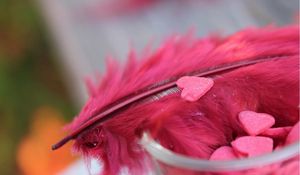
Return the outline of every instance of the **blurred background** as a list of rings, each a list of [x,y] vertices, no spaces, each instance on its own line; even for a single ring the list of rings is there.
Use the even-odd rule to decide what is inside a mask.
[[[87,98],[87,94],[84,85],[84,78],[88,76],[105,70],[104,59],[109,54],[123,62],[131,46],[139,51],[150,42],[155,46],[165,38],[174,33],[185,33],[193,28],[198,36],[203,36],[215,32],[227,35],[246,27],[273,25],[282,26],[297,22],[299,18],[299,0],[294,0],[0,0],[0,175],[23,175],[48,175],[59,174],[64,175],[89,174],[81,158],[71,154],[71,144],[55,152],[50,150],[51,145],[64,135],[62,127],[74,117]],[[92,164],[91,174],[100,168]]]

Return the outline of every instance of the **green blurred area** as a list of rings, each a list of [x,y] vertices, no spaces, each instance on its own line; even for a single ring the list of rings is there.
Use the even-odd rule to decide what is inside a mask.
[[[42,19],[37,9],[35,2],[30,0],[0,0],[0,158],[0,175],[7,175],[20,174],[15,160],[16,148],[21,138],[27,133],[32,114],[37,107],[47,105],[55,108],[65,116],[70,117],[74,115],[74,109],[70,101],[63,83],[55,61],[55,54],[51,49],[49,45],[49,39]]]

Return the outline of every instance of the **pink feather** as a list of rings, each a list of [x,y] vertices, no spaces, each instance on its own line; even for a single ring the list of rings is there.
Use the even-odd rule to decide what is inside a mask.
[[[76,135],[75,142],[75,149],[87,157],[95,157],[104,163],[104,174],[117,174],[123,167],[127,167],[132,174],[143,174],[146,168],[150,166],[148,158],[138,142],[143,131],[150,131],[153,137],[167,148],[175,152],[193,157],[208,159],[212,152],[220,146],[227,145],[238,136],[245,134],[237,118],[238,113],[244,110],[249,110],[269,114],[275,117],[275,127],[293,126],[299,119],[298,111],[299,97],[299,29],[296,25],[281,28],[269,27],[260,29],[252,28],[247,29],[225,38],[215,36],[198,39],[189,34],[185,36],[173,36],[152,54],[143,54],[140,60],[133,50],[129,53],[127,65],[122,66],[112,60],[108,61],[106,73],[98,85],[93,85],[90,80],[88,85],[91,96],[80,113],[68,127],[69,131],[74,131],[90,120],[102,110],[109,108],[118,102],[123,97],[129,94],[133,94],[148,86],[155,87],[159,86],[167,80],[172,80],[184,75],[222,65],[232,65],[243,60],[266,59],[266,61],[209,75],[209,77],[214,79],[214,86],[202,97],[196,102],[188,102],[180,98],[179,88],[174,88],[164,91],[114,114],[111,118],[101,123],[95,123]]]

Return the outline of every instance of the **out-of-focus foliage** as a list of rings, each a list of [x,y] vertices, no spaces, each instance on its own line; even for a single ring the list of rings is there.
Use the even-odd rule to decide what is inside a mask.
[[[0,158],[0,175],[22,174],[16,163],[16,150],[21,138],[28,133],[28,126],[30,125],[34,111],[41,106],[50,106],[61,112],[63,116],[72,116],[74,112],[62,82],[60,74],[54,61],[55,54],[50,50],[47,35],[42,18],[39,14],[34,2],[30,0],[0,0]]]

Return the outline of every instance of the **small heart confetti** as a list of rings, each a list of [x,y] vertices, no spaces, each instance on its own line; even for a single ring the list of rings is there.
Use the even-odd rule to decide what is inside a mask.
[[[209,78],[198,77],[190,76],[184,76],[177,80],[176,85],[177,83],[177,86],[183,89],[181,93],[181,97],[186,100],[192,102],[199,100],[201,97],[211,89],[214,83],[213,79]]]
[[[231,142],[231,144],[235,152],[237,152],[247,157],[252,157],[257,156],[268,153],[271,153],[273,149],[273,141],[271,138],[259,136],[242,136],[244,137],[240,137],[235,140]]]
[[[233,147],[227,146],[223,146],[219,148],[214,151],[210,157],[210,160],[230,160],[235,159],[238,157],[235,154],[233,149],[231,148]]]
[[[277,170],[276,174],[281,175],[299,175],[299,159],[295,159],[289,162],[290,163],[285,164],[279,168],[278,167],[278,172]]]
[[[260,135],[265,136],[275,138],[285,138],[291,130],[293,128],[291,127],[287,126],[289,127],[282,127],[274,128],[270,128],[265,131]]]
[[[286,144],[291,144],[299,140],[299,122],[295,124],[288,135],[287,136],[286,140]]]
[[[257,113],[253,111],[243,111],[239,113],[239,120],[245,130],[249,135],[254,136],[258,135],[263,132],[265,131],[275,124],[275,119],[271,115],[264,113]]]

